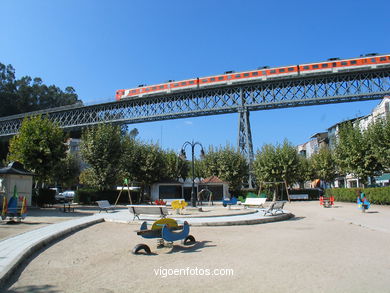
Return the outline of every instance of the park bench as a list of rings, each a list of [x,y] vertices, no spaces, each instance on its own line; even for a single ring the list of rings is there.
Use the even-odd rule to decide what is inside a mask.
[[[285,202],[286,201],[278,201],[276,202],[271,202],[268,208],[265,210],[264,215],[270,214],[271,215],[276,215],[277,212],[281,212],[282,214],[284,213],[283,209]]]
[[[266,202],[266,198],[249,198],[247,197],[242,205],[244,205],[245,208],[249,206],[252,206],[263,207],[264,203]]]
[[[108,210],[116,208],[110,204],[108,200],[99,200],[101,201],[96,201],[96,202],[98,205],[100,209],[99,214],[102,210],[106,210],[104,211],[108,212]]]
[[[127,205],[128,208],[130,213],[134,215],[133,221],[136,218],[140,219],[139,215],[143,214],[144,215],[157,215],[161,217],[161,218],[165,218],[168,214],[168,210],[166,206],[156,205]]]

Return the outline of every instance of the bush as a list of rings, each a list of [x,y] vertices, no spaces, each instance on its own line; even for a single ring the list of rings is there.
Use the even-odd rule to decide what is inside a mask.
[[[81,204],[93,204],[99,200],[109,200],[110,204],[114,204],[119,194],[119,190],[110,190],[102,191],[91,188],[81,188],[75,192],[76,194],[73,202],[77,202]],[[118,203],[123,204],[129,204],[129,200],[127,190],[123,190],[121,195],[119,199]],[[139,194],[131,193],[133,203],[135,203],[138,199]]]
[[[327,189],[325,193],[327,197],[328,196],[333,195],[336,201],[349,202],[356,202],[357,196],[357,190],[364,192],[368,200],[373,204],[390,204],[390,187],[381,187],[379,188],[343,188]]]
[[[56,191],[54,190],[48,189],[44,189],[40,188],[38,192],[37,202],[37,206],[42,207],[46,205],[51,205],[55,203],[55,197]]]
[[[309,198],[309,200],[318,200],[319,198],[323,193],[323,192],[321,189],[317,188],[309,188],[307,189],[293,189],[288,192],[291,194],[308,194]]]

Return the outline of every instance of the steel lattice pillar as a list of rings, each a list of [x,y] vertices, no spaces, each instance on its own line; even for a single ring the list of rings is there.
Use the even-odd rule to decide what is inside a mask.
[[[253,149],[252,138],[250,124],[250,120],[249,118],[250,112],[247,108],[243,107],[244,108],[239,109],[239,116],[238,139],[238,147],[241,154],[246,158],[249,168],[249,173],[248,184],[249,188],[253,188],[252,167],[253,162],[254,158]]]

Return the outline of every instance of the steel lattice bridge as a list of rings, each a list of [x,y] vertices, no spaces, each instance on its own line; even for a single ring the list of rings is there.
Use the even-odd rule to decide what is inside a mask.
[[[379,68],[339,73],[326,73],[269,80],[243,83],[162,95],[124,100],[88,106],[80,106],[74,105],[0,118],[0,137],[16,135],[24,117],[40,114],[47,116],[65,130],[75,130],[102,123],[131,124],[144,122],[232,113],[239,113],[239,126],[238,145],[240,150],[247,158],[250,163],[253,159],[253,151],[249,117],[250,111],[266,110],[271,109],[337,103],[381,99],[386,95],[390,95],[390,68]]]

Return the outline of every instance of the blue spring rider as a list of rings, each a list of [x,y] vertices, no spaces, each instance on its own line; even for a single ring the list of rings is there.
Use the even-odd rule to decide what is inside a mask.
[[[362,210],[362,212],[364,212],[368,209],[370,208],[370,203],[367,199],[364,193],[362,192],[357,198],[357,200],[358,208]]]
[[[142,237],[147,239],[156,238],[158,241],[158,249],[166,246],[171,247],[174,241],[181,240],[184,245],[195,243],[195,238],[191,235],[189,235],[190,228],[188,222],[184,221],[183,225],[179,226],[176,220],[170,218],[161,219],[154,222],[150,229],[148,229],[146,221],[141,224],[140,230],[136,231],[138,236],[139,235]],[[140,250],[144,250],[146,254],[151,254],[151,251],[148,245],[144,244],[137,244],[133,249],[132,254],[139,254]],[[167,245],[163,242],[166,241]]]

